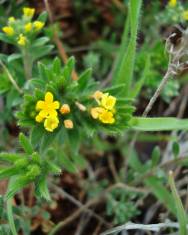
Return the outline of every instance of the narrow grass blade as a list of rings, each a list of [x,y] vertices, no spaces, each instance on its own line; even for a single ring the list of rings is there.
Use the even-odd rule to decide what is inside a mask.
[[[180,198],[177,191],[174,180],[173,176],[173,172],[171,170],[169,173],[169,182],[171,189],[174,200],[174,203],[176,207],[177,213],[177,218],[179,222],[179,235],[187,235],[187,219],[186,214],[184,209]]]
[[[127,49],[124,53],[123,57],[121,58],[122,51],[120,55],[121,60],[117,66],[117,75],[115,75],[113,82],[113,84],[119,84],[124,83],[126,84],[125,93],[127,96],[131,86],[132,80],[134,67],[135,61],[136,47],[137,35],[139,18],[140,14],[140,10],[142,1],[140,0],[134,1],[136,0],[130,0],[129,9],[129,14],[130,34],[131,34]],[[127,44],[127,40],[123,37],[124,41],[122,43],[121,49],[125,49],[125,44]],[[127,33],[127,32],[123,33],[126,37]],[[125,27],[125,30],[127,30],[127,27]]]

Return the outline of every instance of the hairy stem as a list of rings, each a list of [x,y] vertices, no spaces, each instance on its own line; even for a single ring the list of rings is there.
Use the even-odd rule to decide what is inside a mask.
[[[32,69],[33,63],[31,58],[30,57],[29,53],[25,50],[23,53],[23,60],[24,68],[25,76],[27,80],[31,79],[32,75]]]

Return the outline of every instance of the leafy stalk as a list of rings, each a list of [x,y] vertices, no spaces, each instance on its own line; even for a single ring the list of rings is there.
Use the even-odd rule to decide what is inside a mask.
[[[117,72],[117,76],[114,79],[113,83],[116,84],[126,83],[126,85],[125,92],[127,96],[129,91],[130,91],[133,75],[134,66],[135,62],[136,47],[137,35],[139,18],[142,0],[134,1],[136,0],[130,0],[129,9],[129,16],[128,20],[130,25],[130,34],[131,34],[127,50],[126,51],[124,50],[123,53],[124,54],[118,66]],[[124,41],[122,41],[121,49],[126,49],[125,48],[126,43],[127,45],[127,39],[123,37]],[[125,27],[125,31],[124,35],[128,35],[127,31],[127,27]],[[122,52],[120,50],[120,59],[121,57]]]
[[[180,198],[177,191],[174,180],[173,176],[173,172],[171,170],[169,173],[169,182],[171,189],[174,200],[175,205],[177,210],[177,216],[179,223],[179,235],[187,235],[187,219],[186,214],[184,209]]]

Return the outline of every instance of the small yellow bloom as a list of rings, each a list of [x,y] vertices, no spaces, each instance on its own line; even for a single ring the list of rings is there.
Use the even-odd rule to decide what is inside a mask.
[[[60,109],[59,108],[60,105],[58,101],[53,101],[53,94],[51,92],[47,92],[45,95],[45,98],[43,102],[43,100],[39,100],[36,105],[36,110],[39,111],[40,111],[39,114],[41,117],[46,118],[49,116],[52,117],[57,117],[57,113],[56,109]]]
[[[42,117],[38,114],[35,118],[36,122],[40,123],[45,119]]]
[[[44,23],[40,21],[35,21],[33,24],[35,29],[38,31],[39,31],[44,27]]]
[[[101,101],[101,107],[102,105],[105,109],[109,110],[113,110],[116,103],[116,99],[115,97],[108,94],[109,93],[104,93],[106,94],[103,94]]]
[[[20,34],[17,42],[20,46],[25,46],[26,42],[27,41],[25,36],[22,35],[24,34]]]
[[[72,129],[74,125],[73,124],[72,120],[68,119],[66,120],[64,120],[64,124],[65,128],[70,129]]]
[[[14,22],[15,22],[15,18],[13,17],[9,17],[8,19],[8,23],[10,23],[10,24]]]
[[[92,97],[97,101],[102,98],[103,94],[101,91],[96,91],[93,95]]]
[[[57,128],[59,123],[59,119],[55,116],[49,116],[45,119],[44,124],[44,126],[47,131],[52,132]]]
[[[108,124],[112,124],[116,121],[115,120],[112,112],[104,109],[104,111],[103,112],[99,114],[99,120],[103,123]]]
[[[63,104],[60,109],[61,114],[66,114],[70,113],[70,106],[67,104]]]
[[[14,31],[13,27],[9,26],[6,26],[2,28],[3,32],[7,35],[10,36],[14,35],[15,32]]]
[[[23,10],[23,12],[25,17],[29,17],[32,18],[35,12],[35,9],[33,8],[24,7]]]
[[[98,119],[100,114],[105,110],[104,108],[100,107],[96,107],[92,108],[90,112],[92,117],[95,119]]]
[[[30,32],[32,29],[32,23],[30,22],[26,24],[25,23],[24,30],[25,28],[25,32]]]
[[[188,20],[188,10],[187,10],[183,12],[182,15],[182,16],[184,20]]]
[[[175,7],[177,4],[177,0],[169,0],[168,5],[171,7]]]

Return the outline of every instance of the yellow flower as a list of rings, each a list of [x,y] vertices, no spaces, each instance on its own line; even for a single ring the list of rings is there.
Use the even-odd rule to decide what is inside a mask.
[[[42,117],[38,114],[35,118],[36,122],[37,122],[41,123],[44,119],[44,117]]]
[[[57,128],[59,123],[59,119],[55,116],[49,116],[45,119],[44,124],[44,126],[47,131],[52,132]]]
[[[184,20],[188,20],[188,10],[187,10],[183,12],[182,15],[182,16]]]
[[[3,32],[7,35],[10,36],[14,35],[15,32],[14,31],[13,27],[9,26],[6,26],[2,28]]]
[[[24,30],[25,28],[25,32],[30,32],[32,29],[32,23],[30,22],[26,24],[25,23]]]
[[[24,7],[23,10],[23,12],[25,17],[29,17],[32,18],[35,12],[35,9],[33,8]]]
[[[64,120],[64,124],[65,128],[70,129],[74,128],[73,127],[73,123],[72,120],[68,119],[66,120]]]
[[[168,5],[171,7],[175,7],[177,3],[177,0],[169,0]]]
[[[109,110],[113,110],[116,103],[116,99],[115,97],[110,95],[107,93],[106,93],[102,95],[101,103],[101,107],[102,105],[105,109]]]
[[[98,119],[100,114],[105,110],[104,108],[100,107],[96,107],[92,108],[90,112],[92,117],[95,119]]]
[[[70,113],[70,106],[67,104],[63,104],[60,109],[61,114],[66,114]]]
[[[44,27],[44,23],[40,21],[36,21],[32,24],[34,24],[34,28],[38,31],[42,29]]]
[[[115,121],[114,117],[112,112],[104,109],[102,113],[99,114],[99,119],[102,123],[109,124],[113,124]]]
[[[96,91],[93,95],[92,97],[97,101],[101,99],[103,95],[103,92],[99,91]]]
[[[23,34],[20,34],[17,42],[20,46],[25,46],[26,42],[26,38],[27,37],[23,36]]]
[[[60,105],[58,101],[53,101],[53,94],[51,92],[47,92],[45,95],[45,98],[43,102],[43,100],[39,100],[36,105],[36,109],[37,111],[41,110],[40,111],[38,115],[42,118],[46,118],[50,116],[51,117],[57,117],[57,113],[56,109],[60,109],[59,108]]]
[[[15,18],[13,17],[9,17],[8,19],[8,23],[10,23],[10,24],[14,22],[15,22]]]

